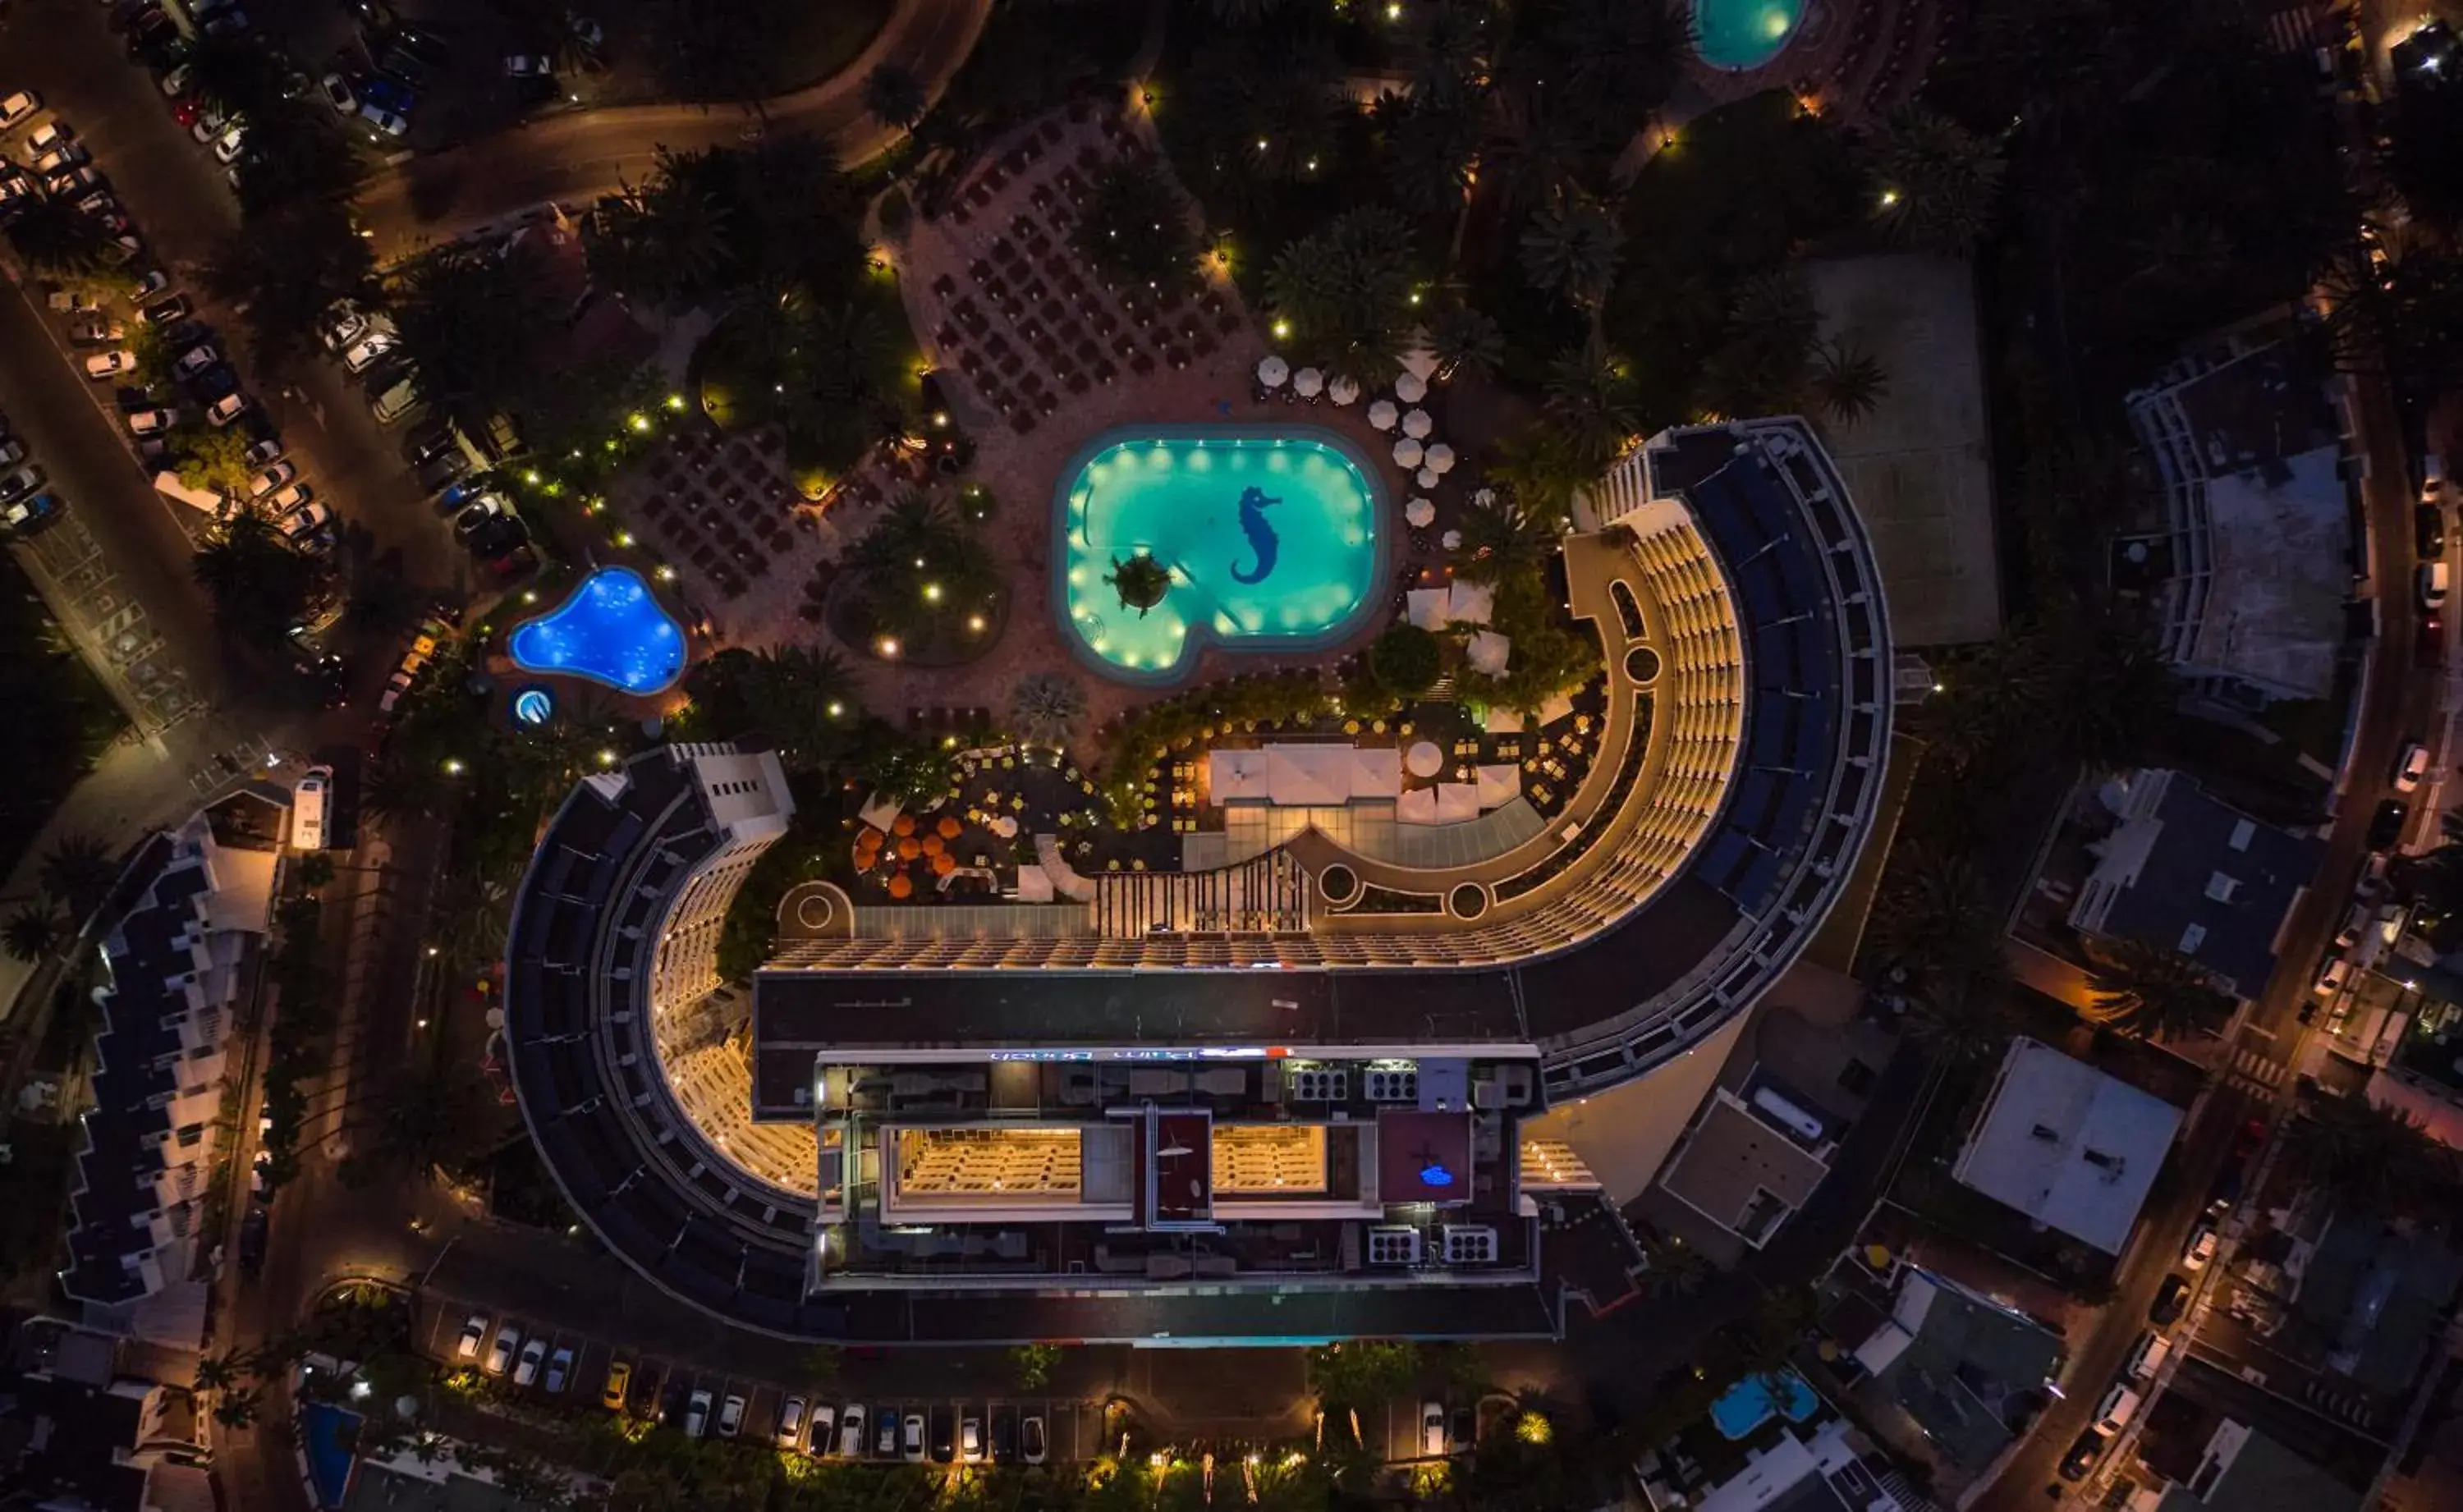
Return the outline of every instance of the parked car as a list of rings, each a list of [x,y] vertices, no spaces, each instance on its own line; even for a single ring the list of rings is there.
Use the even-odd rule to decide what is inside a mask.
[[[1435,1400],[1424,1400],[1421,1409],[1421,1455],[1428,1458],[1442,1458],[1448,1453],[1445,1410],[1442,1403]]]
[[[2082,1433],[2060,1462],[2058,1471],[2063,1480],[2077,1481],[2084,1478],[2101,1457],[2106,1436],[2093,1427]]]
[[[926,1422],[922,1415],[910,1412],[904,1415],[902,1426],[901,1456],[906,1462],[921,1462],[926,1458],[925,1441]]]
[[[487,1334],[490,1318],[484,1313],[472,1313],[467,1320],[457,1343],[456,1357],[465,1360],[476,1358]]]
[[[173,371],[175,378],[185,381],[193,379],[222,363],[223,357],[218,348],[208,341],[188,348],[174,360]]]
[[[346,371],[354,375],[361,375],[394,348],[395,338],[391,334],[373,331],[348,349],[341,358]]]
[[[264,1205],[251,1204],[244,1218],[239,1242],[239,1260],[244,1272],[251,1276],[255,1275],[263,1265],[270,1222],[268,1210]]]
[[[360,103],[349,80],[340,72],[331,72],[323,76],[319,87],[322,97],[338,113],[346,118],[356,113]]]
[[[632,1366],[630,1362],[619,1359],[611,1363],[601,1393],[601,1406],[610,1411],[621,1411],[624,1408],[632,1376]]]
[[[145,307],[140,313],[139,317],[150,326],[165,328],[192,315],[192,307],[184,296],[175,295]]]
[[[296,468],[293,464],[282,462],[267,467],[252,476],[250,482],[249,495],[251,500],[262,498],[294,480],[296,476]]]
[[[2192,1231],[2182,1257],[2182,1270],[2193,1274],[2203,1269],[2212,1260],[2217,1249],[2218,1236],[2212,1224],[2201,1221]]]
[[[406,116],[415,105],[417,97],[412,89],[401,80],[380,75],[360,81],[360,93],[363,102],[372,102],[392,113]]]
[[[2191,1284],[2186,1277],[2176,1273],[2166,1276],[2150,1305],[2148,1320],[2160,1327],[2168,1327],[2178,1320],[2184,1311],[2191,1289]]]
[[[2330,997],[2343,991],[2348,986],[2352,973],[2351,961],[2339,954],[2332,954],[2325,959],[2313,985],[2313,992],[2318,995]]]
[[[747,1404],[746,1399],[741,1393],[729,1393],[720,1405],[716,1430],[721,1437],[732,1438],[739,1435]]]
[[[544,1385],[549,1393],[560,1393],[567,1388],[574,1360],[574,1351],[570,1347],[558,1346],[548,1361]]]
[[[544,54],[512,54],[505,57],[503,66],[505,76],[516,80],[546,77],[553,73],[552,60]]]
[[[518,1327],[510,1321],[499,1328],[483,1368],[490,1374],[502,1375],[510,1369],[521,1337]]]
[[[505,509],[501,501],[494,493],[480,496],[455,516],[453,527],[456,537],[467,541],[492,518],[500,516]]]
[[[332,521],[331,512],[324,504],[313,500],[301,504],[281,515],[281,526],[286,534],[295,541],[301,541],[329,526]]]
[[[936,1461],[945,1464],[953,1462],[956,1453],[955,1413],[948,1405],[935,1405],[927,1410],[931,1458]]]
[[[47,178],[90,162],[90,152],[81,142],[64,141],[47,150],[37,150],[35,144],[30,143],[29,165],[34,172]]]
[[[2451,575],[2449,564],[2442,560],[2421,563],[2416,570],[2416,596],[2420,609],[2432,614],[2444,607],[2449,594]]]
[[[245,121],[234,121],[220,134],[213,144],[213,155],[218,162],[229,165],[235,162],[244,149],[248,129]]]
[[[244,11],[235,8],[220,11],[200,23],[198,31],[203,37],[221,38],[245,34],[253,29],[253,22]]]
[[[972,1410],[969,1410],[962,1416],[959,1429],[958,1452],[961,1462],[971,1464],[980,1461],[984,1456],[982,1427],[980,1419]]]
[[[207,408],[206,417],[209,423],[217,428],[226,427],[237,421],[251,408],[252,402],[245,394],[233,392],[223,396]]]
[[[2430,759],[2429,752],[2424,743],[2412,741],[2407,744],[2399,755],[2392,780],[2395,791],[2408,794],[2417,789],[2426,773]]]
[[[136,359],[133,354],[124,349],[89,356],[84,361],[84,371],[90,379],[98,381],[132,373],[136,366]]]
[[[687,1400],[683,1418],[683,1433],[689,1438],[700,1438],[706,1434],[711,1404],[711,1393],[707,1388],[700,1388],[692,1391]]]
[[[399,114],[384,109],[372,101],[361,104],[359,115],[377,131],[387,138],[399,139],[406,133],[408,126],[406,119]]]
[[[547,1342],[544,1337],[532,1337],[522,1349],[513,1378],[516,1387],[528,1387],[535,1380],[547,1350]]]
[[[887,1459],[899,1458],[902,1425],[901,1414],[895,1409],[884,1405],[874,1414],[875,1435],[874,1453],[877,1458]]]
[[[807,1405],[806,1400],[802,1395],[788,1395],[781,1404],[775,1427],[775,1441],[780,1449],[796,1450],[801,1449]]]
[[[42,485],[47,475],[39,465],[28,464],[0,476],[0,502],[13,501],[33,493]]]
[[[863,1458],[866,1446],[865,1430],[867,1426],[866,1409],[860,1403],[845,1404],[839,1414],[837,1451],[843,1458],[852,1459]],[[814,1444],[817,1450],[820,1447],[817,1436]]]
[[[1039,1465],[1045,1462],[1048,1452],[1048,1440],[1045,1420],[1041,1415],[1031,1413],[1023,1417],[1020,1428],[1020,1455],[1023,1461],[1030,1465]]]
[[[119,341],[126,336],[127,331],[124,324],[98,312],[76,316],[71,323],[69,335],[74,342],[83,345],[100,345]]]
[[[0,130],[12,129],[29,119],[41,108],[41,98],[37,93],[20,90],[0,98]]]
[[[2367,847],[2372,851],[2388,850],[2399,840],[2409,818],[2408,805],[2397,799],[2387,799],[2381,802],[2373,813],[2366,836]]]
[[[988,1455],[994,1463],[1005,1465],[1014,1463],[1017,1456],[1015,1408],[1005,1405],[996,1405],[990,1412],[988,1423],[989,1435]]]
[[[0,467],[11,466],[23,462],[27,455],[25,444],[13,437],[0,436]]]
[[[2415,507],[2414,515],[2416,552],[2424,560],[2442,559],[2446,551],[2446,537],[2444,512],[2441,505],[2431,502],[2423,502]]]
[[[284,456],[284,448],[278,437],[268,436],[253,442],[245,452],[245,460],[252,467],[268,466]]]

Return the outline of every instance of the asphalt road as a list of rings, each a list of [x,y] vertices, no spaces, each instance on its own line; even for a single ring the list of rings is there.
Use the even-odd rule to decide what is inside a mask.
[[[990,11],[990,0],[905,0],[862,55],[828,81],[765,102],[761,109],[676,105],[620,106],[555,116],[435,154],[410,159],[370,182],[359,196],[359,210],[381,262],[390,262],[548,202],[581,205],[650,176],[660,147],[685,150],[741,143],[766,132],[806,132],[831,140],[843,162],[859,162],[874,155],[896,134],[865,115],[858,97],[860,81],[879,61],[895,61],[937,93],[965,60]]]

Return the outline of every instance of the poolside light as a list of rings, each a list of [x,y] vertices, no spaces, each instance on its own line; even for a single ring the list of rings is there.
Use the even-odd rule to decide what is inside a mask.
[[[1287,339],[1291,334],[1290,322],[1286,319],[1277,318],[1274,323],[1273,334],[1276,339]]]
[[[826,712],[829,717],[834,719],[841,717],[843,712],[843,703],[838,701],[831,701],[826,707]]]
[[[535,469],[527,469],[524,475],[526,483],[535,486],[540,482],[540,476]]]
[[[619,529],[614,536],[615,544],[621,549],[628,549],[635,544],[635,538],[628,529]]]
[[[899,654],[899,642],[895,637],[883,637],[877,643],[877,651],[883,659],[895,659]]]
[[[1899,191],[1894,188],[1885,187],[1882,192],[1880,198],[1881,205],[1885,209],[1894,206],[1899,201]]]
[[[448,758],[443,763],[442,769],[447,775],[460,775],[465,769],[465,765],[459,758]]]
[[[523,593],[523,599],[526,604],[535,604],[537,597],[535,591],[527,589]]]
[[[658,577],[663,581],[674,581],[677,575],[675,569],[669,564],[661,564],[656,570]]]
[[[638,433],[646,433],[650,428],[650,422],[646,417],[636,412],[627,419],[632,429]]]
[[[942,599],[942,589],[937,583],[928,583],[924,586],[923,594],[926,602],[937,604]]]
[[[1262,153],[1269,149],[1269,140],[1262,137],[1257,139],[1256,145],[1257,150]]]
[[[684,397],[680,394],[671,393],[666,397],[665,403],[667,408],[671,411],[681,411],[685,406]]]
[[[981,615],[974,615],[970,616],[967,622],[967,627],[970,633],[981,633],[986,627],[986,622]]]
[[[1385,16],[1388,21],[1398,21],[1403,13],[1403,8],[1398,0],[1390,0],[1385,9]]]
[[[598,753],[600,766],[613,766],[618,759],[618,753],[612,748],[603,748]]]
[[[432,959],[439,954],[439,948],[430,944],[425,949],[425,956]]]

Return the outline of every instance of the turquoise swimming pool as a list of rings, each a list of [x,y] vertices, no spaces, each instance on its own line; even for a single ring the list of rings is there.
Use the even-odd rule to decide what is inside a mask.
[[[1166,683],[1186,676],[1209,643],[1236,651],[1314,650],[1336,644],[1360,630],[1372,611],[1385,550],[1381,486],[1373,466],[1341,437],[1311,427],[1253,429],[1228,427],[1122,430],[1097,437],[1063,472],[1055,499],[1054,609],[1081,658],[1107,675],[1135,682]],[[1173,574],[1166,595],[1142,616],[1107,581],[1114,560],[1126,561],[1145,551]]]
[[[580,677],[632,695],[662,692],[677,680],[686,663],[687,648],[682,627],[660,606],[643,578],[629,569],[618,567],[596,570],[555,610],[515,626],[506,645],[512,659],[526,671]]]
[[[1693,0],[1697,53],[1711,67],[1734,71],[1750,70],[1769,62],[1786,46],[1802,19],[1806,0]]]
[[[1713,1403],[1710,1413],[1720,1435],[1733,1442],[1749,1436],[1775,1415],[1782,1414],[1792,1422],[1802,1422],[1817,1411],[1820,1403],[1802,1378],[1793,1371],[1785,1371],[1776,1377],[1748,1376],[1732,1387]]]

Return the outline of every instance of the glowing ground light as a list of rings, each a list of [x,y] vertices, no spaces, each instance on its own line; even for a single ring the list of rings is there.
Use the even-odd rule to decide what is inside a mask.
[[[554,699],[544,688],[525,688],[517,693],[512,702],[512,713],[519,723],[534,727],[543,725],[552,718],[554,711]]]

